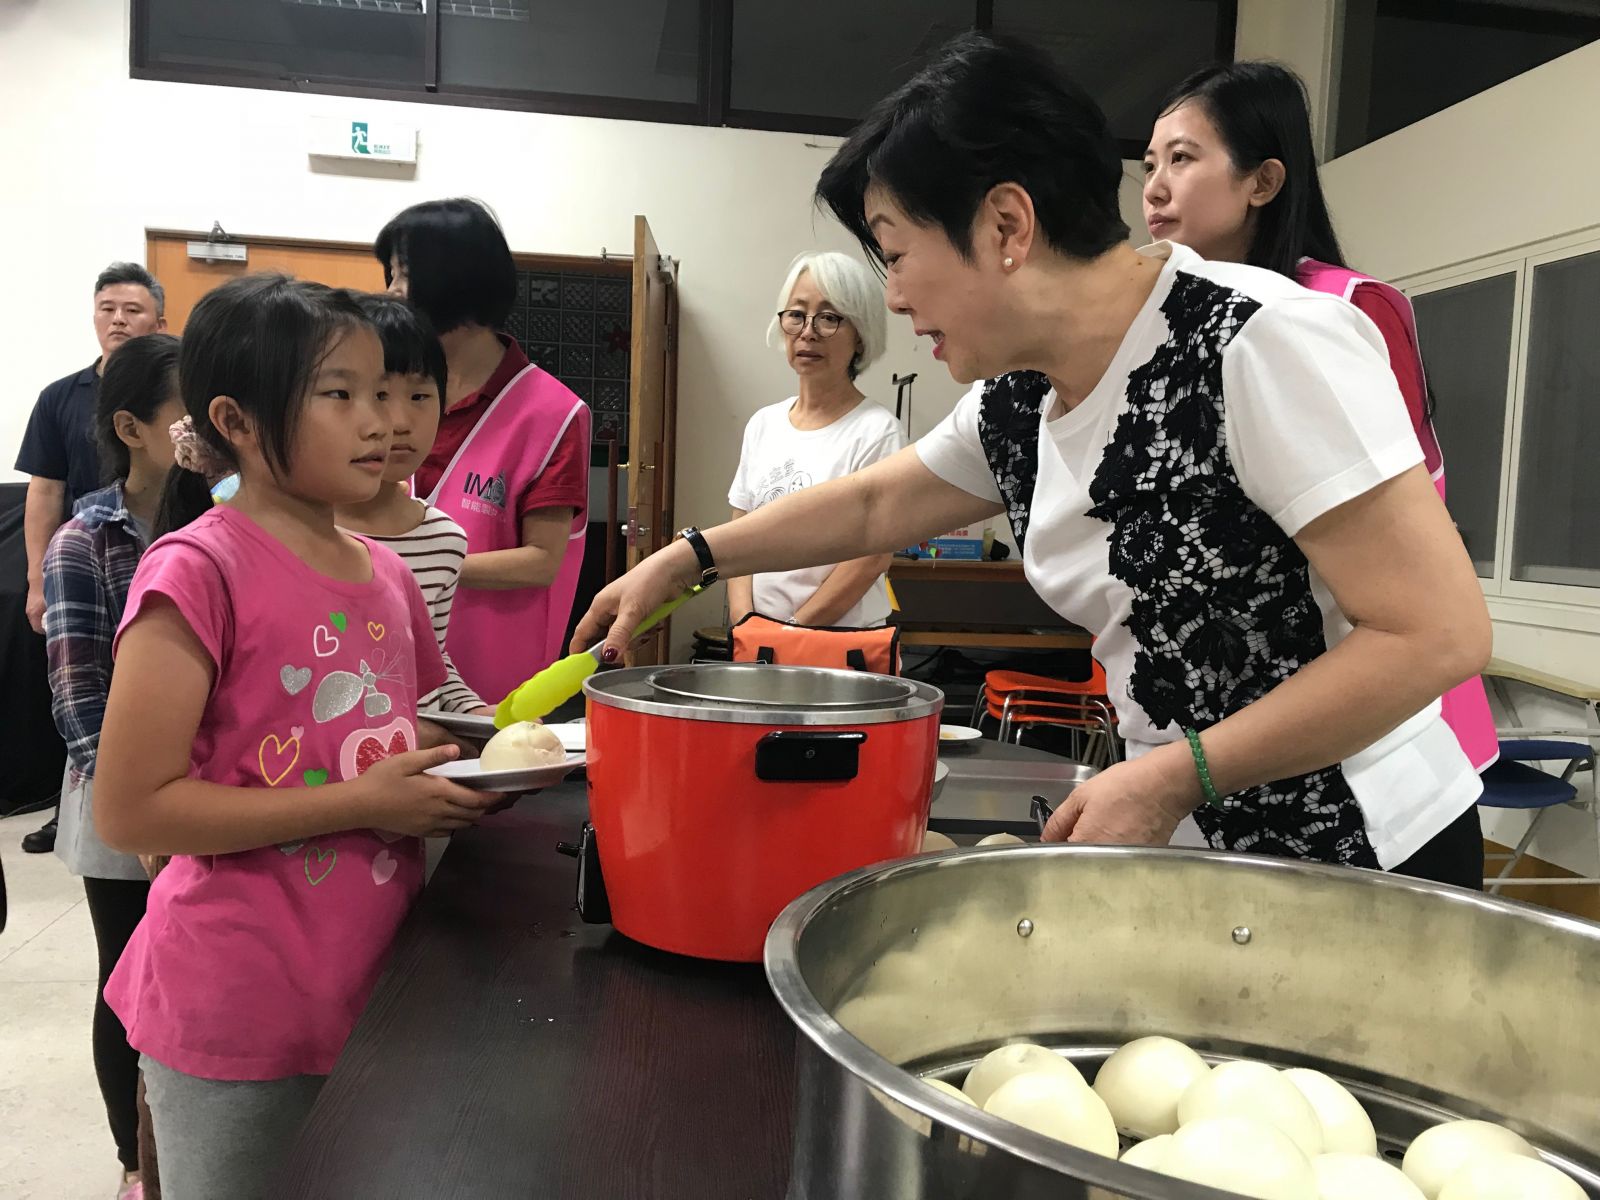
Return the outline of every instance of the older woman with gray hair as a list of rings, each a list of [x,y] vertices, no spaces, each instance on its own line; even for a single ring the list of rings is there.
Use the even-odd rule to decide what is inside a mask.
[[[798,394],[757,411],[746,426],[739,464],[728,497],[735,519],[809,486],[848,475],[894,454],[905,444],[893,414],[865,398],[855,381],[885,349],[886,322],[882,283],[863,263],[840,252],[803,253],[793,261],[777,298],[777,312],[768,329],[768,343],[781,345],[798,380]],[[730,621],[735,624],[752,611],[779,620],[814,626],[865,627],[883,625],[891,611],[883,576],[891,557],[881,553],[834,564],[728,579]]]

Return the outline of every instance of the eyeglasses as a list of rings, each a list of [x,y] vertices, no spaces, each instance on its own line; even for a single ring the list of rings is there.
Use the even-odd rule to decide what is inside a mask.
[[[802,310],[796,309],[783,310],[777,314],[782,332],[794,336],[804,333],[808,322],[819,338],[829,338],[836,334],[847,318],[835,312],[821,311],[809,316]]]

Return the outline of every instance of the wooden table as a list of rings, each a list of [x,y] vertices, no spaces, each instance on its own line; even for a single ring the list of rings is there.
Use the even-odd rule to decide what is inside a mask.
[[[771,995],[760,966],[711,963],[649,950],[604,926],[583,925],[573,909],[576,867],[553,846],[576,835],[587,810],[584,784],[568,784],[522,801],[479,827],[457,834],[398,938],[393,956],[289,1157],[274,1194],[304,1200],[549,1198],[563,1200],[782,1200],[789,1177],[796,1031]],[[986,741],[953,753],[966,761],[1063,762],[1036,751]],[[955,820],[966,810],[954,776],[936,808]]]
[[[493,1200],[503,1197],[621,1200],[632,1198],[782,1198],[788,1178],[795,1029],[772,998],[760,965],[723,965],[652,951],[602,926],[584,925],[574,910],[575,862],[556,853],[555,843],[575,837],[587,812],[584,785],[568,783],[456,836],[398,939],[392,959],[305,1126],[274,1194],[305,1200],[361,1197]]]

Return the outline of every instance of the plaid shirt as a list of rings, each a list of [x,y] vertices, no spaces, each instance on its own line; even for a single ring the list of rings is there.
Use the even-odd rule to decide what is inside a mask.
[[[45,626],[53,715],[75,770],[92,777],[111,678],[113,640],[122,618],[129,588],[146,543],[126,507],[121,483],[87,494],[78,503],[74,516],[55,532],[44,562]]]

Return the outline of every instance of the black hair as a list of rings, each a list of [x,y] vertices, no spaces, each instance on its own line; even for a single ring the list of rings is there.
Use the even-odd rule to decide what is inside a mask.
[[[515,265],[502,230],[487,206],[472,199],[458,198],[423,202],[401,211],[384,226],[374,245],[374,255],[383,265],[386,283],[393,283],[393,266],[397,259],[407,278],[408,298],[429,317],[438,333],[447,333],[469,323],[497,330],[504,328],[515,302],[517,286]]]
[[[143,287],[151,293],[157,317],[164,316],[165,293],[163,287],[147,269],[135,262],[112,262],[97,277],[94,287],[94,295],[108,287],[121,284],[131,284]]]
[[[142,423],[148,423],[176,389],[180,339],[168,333],[153,333],[128,340],[107,360],[98,386],[94,430],[103,477],[106,483],[125,481],[131,468],[129,449],[115,431],[115,415],[125,410]]]
[[[238,467],[231,446],[211,421],[209,410],[214,397],[230,396],[254,424],[268,468],[276,475],[287,470],[298,421],[317,368],[336,334],[368,323],[353,293],[274,273],[248,275],[228,281],[205,295],[190,313],[181,342],[178,380],[185,409],[204,448],[221,461]],[[170,473],[156,521],[157,535],[185,526],[211,508],[210,482],[197,473],[177,468]]]
[[[1297,74],[1279,64],[1258,60],[1206,67],[1189,76],[1168,95],[1157,114],[1162,117],[1185,102],[1199,102],[1216,128],[1237,171],[1252,171],[1271,158],[1284,165],[1285,180],[1277,196],[1259,209],[1258,221],[1247,262],[1295,279],[1298,260],[1306,256],[1338,266],[1346,266],[1320,184],[1305,86]]]
[[[972,224],[983,198],[998,184],[1015,183],[1029,192],[1045,239],[1060,253],[1079,259],[1094,259],[1128,236],[1117,198],[1123,170],[1118,147],[1097,104],[1038,50],[1008,39],[970,32],[952,40],[913,78],[874,107],[823,171],[815,194],[881,265],[882,253],[863,213],[864,197],[870,185],[882,185],[911,220],[940,227],[963,257],[970,257]]]
[[[1305,257],[1348,269],[1323,193],[1310,126],[1308,97],[1304,82],[1294,71],[1278,63],[1250,60],[1200,69],[1178,85],[1163,102],[1158,117],[1191,100],[1203,104],[1237,170],[1250,172],[1268,159],[1277,159],[1284,164],[1285,180],[1277,196],[1261,209],[1247,262],[1296,280],[1298,260]],[[1424,416],[1432,421],[1438,400],[1429,384],[1424,395]]]
[[[363,314],[376,331],[383,348],[385,373],[392,375],[420,375],[435,380],[442,408],[445,401],[448,372],[445,354],[432,324],[424,313],[414,305],[398,297],[384,294],[365,294],[358,297]]]

